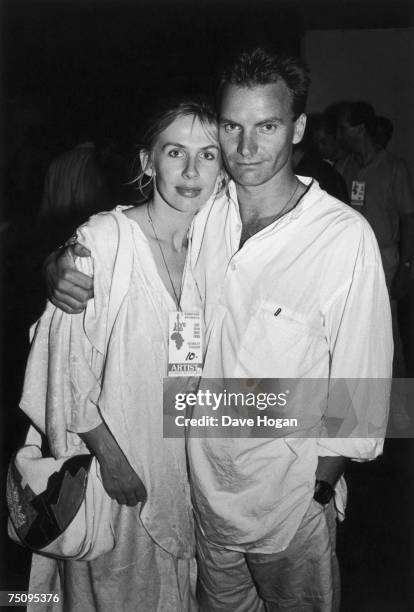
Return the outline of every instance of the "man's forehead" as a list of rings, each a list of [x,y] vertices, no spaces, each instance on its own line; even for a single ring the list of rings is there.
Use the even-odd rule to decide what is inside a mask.
[[[283,112],[291,112],[292,108],[292,98],[291,93],[284,81],[280,79],[275,83],[271,83],[263,85],[257,85],[245,86],[233,84],[229,84],[224,87],[220,107],[220,118],[229,118],[233,115],[240,114],[254,114],[268,116],[277,115]]]

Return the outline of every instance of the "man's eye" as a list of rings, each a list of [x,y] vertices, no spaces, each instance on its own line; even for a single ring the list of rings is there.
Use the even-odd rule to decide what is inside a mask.
[[[183,152],[178,149],[173,149],[168,152],[168,154],[169,156],[175,158],[181,157],[183,156]]]
[[[240,128],[241,127],[236,124],[233,124],[229,123],[224,125],[224,128],[227,133],[233,133],[239,130]]]
[[[268,123],[270,124],[265,124],[261,126],[261,129],[263,133],[269,134],[273,133],[276,131],[277,127],[275,124],[272,124]]]

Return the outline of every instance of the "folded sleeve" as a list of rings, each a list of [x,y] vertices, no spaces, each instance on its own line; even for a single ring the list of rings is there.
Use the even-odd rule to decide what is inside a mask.
[[[393,348],[391,314],[388,294],[376,241],[369,227],[364,226],[354,259],[350,281],[344,284],[325,309],[324,318],[330,357],[330,383],[326,419],[328,434],[318,440],[320,456],[344,456],[356,460],[374,459],[382,450],[388,416],[392,369]],[[351,248],[349,256],[353,256]]]
[[[83,314],[69,315],[48,303],[45,312],[32,329],[32,342],[26,370],[23,391],[20,406],[38,428],[47,435],[52,454],[56,457],[71,455],[83,444],[77,434],[91,430],[103,422],[99,410],[99,402],[105,358],[105,337],[108,312],[108,285],[116,249],[113,236],[109,241],[111,221],[98,222],[91,220],[77,231],[78,241],[90,249],[92,256],[88,258],[77,258],[75,265],[81,271],[94,277],[94,297]],[[105,254],[101,257],[99,243],[105,244]],[[93,332],[88,333],[88,320],[93,322],[89,325]],[[101,330],[99,336],[92,330]]]

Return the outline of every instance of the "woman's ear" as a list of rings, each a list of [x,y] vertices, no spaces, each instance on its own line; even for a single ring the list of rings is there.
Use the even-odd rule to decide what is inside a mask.
[[[141,149],[139,153],[140,161],[143,172],[148,176],[152,177],[155,176],[155,172],[153,166],[151,156],[149,152],[144,149]]]

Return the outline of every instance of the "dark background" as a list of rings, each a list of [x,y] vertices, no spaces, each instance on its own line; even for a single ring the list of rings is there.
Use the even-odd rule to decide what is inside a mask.
[[[7,231],[0,233],[3,243],[2,371],[3,375],[1,413],[5,462],[24,437],[25,419],[17,413],[17,407],[28,344],[27,337],[28,327],[41,312],[45,298],[40,273],[41,263],[45,254],[53,245],[53,238],[37,232],[35,224],[45,171],[54,156],[65,150],[79,129],[88,129],[92,135],[110,136],[128,145],[138,141],[143,120],[157,98],[177,92],[213,92],[218,67],[237,49],[255,44],[283,45],[299,53],[306,31],[325,29],[359,30],[414,27],[414,3],[410,0],[291,0],[277,1],[255,0],[195,0],[75,1],[55,0],[50,2],[5,0],[0,4],[2,57],[1,72],[3,151],[1,158],[2,200],[1,222],[7,223]],[[338,546],[343,575],[343,611],[414,611],[413,582],[413,489],[414,453],[411,440],[387,440],[383,457],[370,464],[353,464],[348,475],[350,494],[347,521],[339,527]],[[28,555],[4,538],[0,571],[0,589],[26,589]],[[4,536],[5,508],[1,505],[1,523]],[[23,182],[21,166],[29,175]]]

